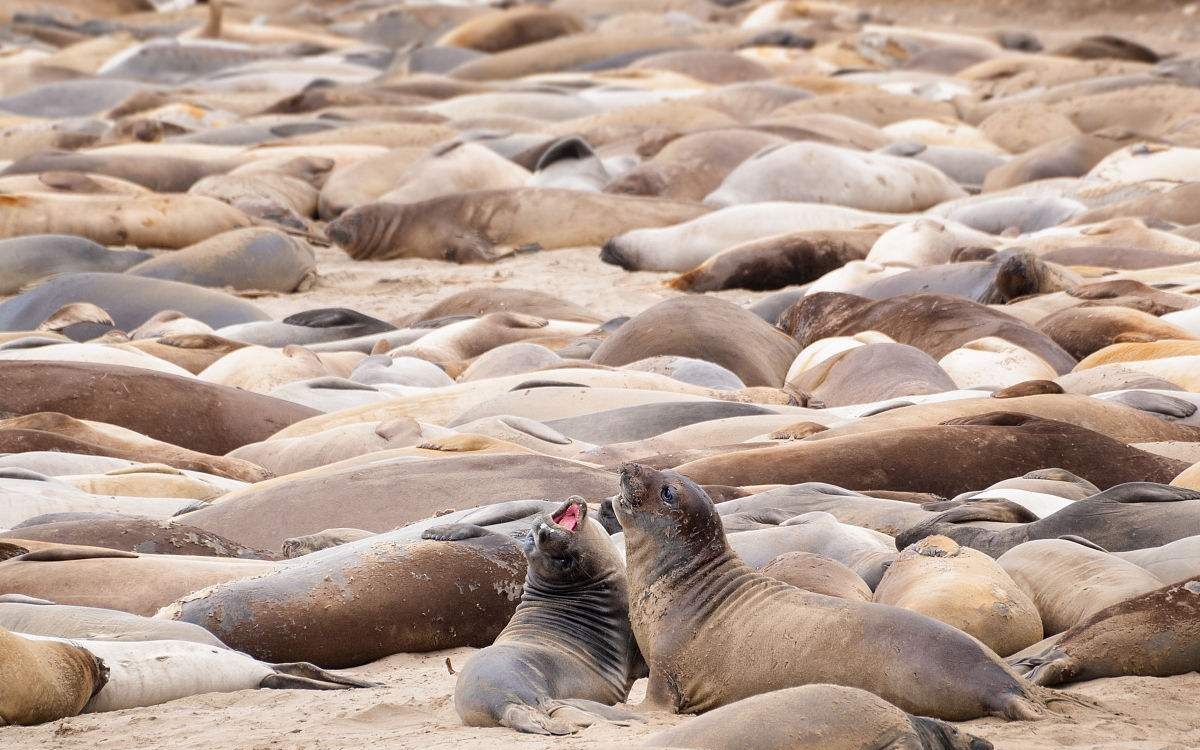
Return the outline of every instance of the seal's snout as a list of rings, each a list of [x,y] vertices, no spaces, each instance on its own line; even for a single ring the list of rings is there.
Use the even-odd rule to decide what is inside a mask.
[[[646,491],[646,467],[635,463],[625,463],[620,468],[619,473],[622,492],[618,499],[627,508],[639,505]]]
[[[328,239],[340,247],[346,248],[353,242],[355,217],[344,215],[328,225],[325,232]]]
[[[600,255],[600,261],[615,265],[630,271],[629,262],[622,251],[614,238],[606,242],[602,247]]]

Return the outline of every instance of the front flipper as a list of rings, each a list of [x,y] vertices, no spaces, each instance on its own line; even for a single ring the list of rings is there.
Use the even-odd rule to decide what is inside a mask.
[[[1078,670],[1078,663],[1063,650],[1055,646],[1038,655],[1013,661],[1008,665],[1016,672],[1024,676],[1026,680],[1040,686],[1052,686],[1071,681],[1076,675]]]
[[[467,523],[454,523],[430,527],[424,530],[421,535],[422,539],[438,541],[461,541],[469,539],[478,538],[495,533],[481,526]]]
[[[510,704],[504,710],[500,720],[501,724],[519,732],[543,735],[567,735],[573,733],[581,728],[566,721],[557,720],[544,711],[524,704]]]
[[[1176,502],[1200,499],[1200,491],[1175,486],[1145,482],[1130,482],[1118,485],[1086,499],[1082,502],[1089,503],[1097,501],[1106,501],[1124,503]]]
[[[371,682],[342,674],[325,670],[307,662],[270,664],[276,673],[264,679],[260,686],[266,688],[293,689],[339,689],[381,687],[381,683]]]

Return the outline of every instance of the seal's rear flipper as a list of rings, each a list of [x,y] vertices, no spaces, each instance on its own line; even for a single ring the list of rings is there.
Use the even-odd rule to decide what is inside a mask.
[[[569,713],[574,716],[576,712],[600,718],[608,722],[620,725],[627,725],[634,722],[640,723],[645,721],[642,716],[629,710],[607,705],[597,702],[584,699],[567,699],[556,702],[564,706],[557,708],[553,708],[550,713],[557,718]]]
[[[1063,651],[1054,646],[1038,655],[1024,658],[1010,662],[1010,667],[1016,672],[1035,685],[1046,686],[1056,685],[1071,681],[1076,672],[1077,664]]]
[[[986,740],[960,731],[943,721],[925,717],[912,716],[910,720],[914,733],[921,739],[920,747],[926,750],[994,750],[993,744]],[[906,740],[902,740],[895,746],[898,750],[902,747],[909,747]]]
[[[346,675],[325,670],[307,662],[271,664],[275,674],[265,677],[259,687],[281,689],[339,689],[381,687],[380,683],[370,682]]]
[[[545,712],[536,708],[523,704],[509,704],[504,710],[500,719],[501,724],[519,732],[543,735],[564,735],[571,734],[584,727],[575,725],[568,721],[562,721],[555,719]]]

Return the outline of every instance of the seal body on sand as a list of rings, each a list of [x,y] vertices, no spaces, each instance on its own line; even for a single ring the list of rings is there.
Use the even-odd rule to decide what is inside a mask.
[[[1170,676],[1200,669],[1200,580],[1191,578],[1116,604],[1100,611],[1068,631],[1055,643],[1039,654],[1013,661],[1014,668],[1035,684],[1044,685],[1114,676],[1133,675]]]
[[[33,641],[0,628],[0,667],[9,678],[0,697],[0,725],[32,725],[78,715],[92,698],[107,682],[107,667],[86,649],[66,642],[50,641]]]
[[[874,593],[874,602],[903,607],[930,616],[978,638],[1000,656],[1009,656],[1042,639],[1042,623],[1035,604],[996,562],[981,552],[961,546],[946,537],[935,536],[926,538],[902,551],[884,575]]]
[[[292,292],[312,282],[316,275],[316,263],[311,248],[299,239],[268,228],[258,227],[222,233],[187,248],[149,260],[129,270],[131,275],[164,279],[211,287]]]
[[[709,208],[696,204],[546,188],[518,188],[509,190],[477,191],[445,196],[409,205],[377,203],[350,209],[329,225],[327,235],[353,258],[380,260],[405,257],[438,259],[462,262],[489,262],[525,245],[536,245],[544,249],[600,245],[615,236],[634,229],[671,225],[706,214]]]
[[[695,268],[667,282],[670,287],[683,291],[702,292],[734,288],[761,290],[779,289],[786,286],[811,282],[851,261],[864,259],[881,232],[871,230],[845,230],[801,232],[770,237],[741,244],[719,253]]]
[[[1066,535],[1081,537],[1107,550],[1126,551],[1158,546],[1200,534],[1200,492],[1162,484],[1133,481],[1110,488],[1082,502],[1073,503],[1055,513],[1035,521],[998,530],[956,525],[978,518],[970,507],[951,509],[896,536],[898,546],[906,546],[932,534],[947,535],[959,543],[998,557],[1021,543],[1036,539],[1051,539]]]
[[[685,356],[712,362],[733,371],[747,386],[779,386],[800,347],[757,316],[731,303],[706,296],[666,299],[634,317],[606,339],[590,358],[592,362],[603,365],[620,366],[658,355]]]
[[[804,590],[835,597],[867,602],[871,600],[872,592],[860,576],[845,565],[828,557],[808,552],[793,551],[781,554],[759,570],[762,574]]]
[[[604,528],[588,518],[587,504],[574,497],[536,523],[523,544],[528,566],[522,598],[511,620],[493,644],[471,657],[456,680],[455,707],[465,724],[473,726],[503,725],[520,731],[539,734],[566,734],[612,714],[609,705],[626,700],[630,686],[644,669],[628,620],[627,586],[622,564]],[[435,537],[446,528],[435,527],[424,532],[426,537]]]
[[[264,440],[287,425],[320,414],[315,410],[292,403],[192,379],[122,366],[12,361],[0,363],[0,412],[19,414],[56,411],[81,419],[116,425],[177,446],[218,456],[249,443]],[[144,404],[155,404],[155,409],[145,409]]]
[[[651,736],[643,744],[650,747],[693,748],[700,750],[760,750],[790,748],[820,748],[824,750],[876,750],[880,748],[904,748],[908,750],[991,750],[991,743],[960,731],[943,721],[910,715],[867,691],[834,685],[818,684],[782,689],[746,698]]]
[[[400,540],[394,534],[379,535],[306,555],[281,565],[276,572],[197,590],[164,608],[157,616],[192,623],[206,628],[231,647],[267,661],[307,661],[333,668],[361,665],[395,653],[428,651],[463,646],[483,647],[491,643],[515,610],[526,565],[518,543],[497,533],[457,542]]]
[[[980,642],[940,622],[901,608],[854,602],[804,592],[750,570],[730,549],[711,499],[693,482],[675,472],[659,472],[631,463],[621,470],[622,491],[614,505],[626,537],[632,627],[651,671],[646,703],[678,712],[704,712],[759,693],[806,684],[829,683],[865,689],[910,712],[954,721],[993,715],[1014,719],[1042,716],[1049,696],[1026,685]]]
[[[110,250],[86,238],[68,235],[30,235],[0,241],[0,294],[15,294],[27,285],[56,274],[82,271],[121,272],[150,258],[151,254],[140,251]]]
[[[0,596],[0,627],[19,633],[67,638],[86,638],[94,640],[136,641],[145,640],[168,640],[187,641],[224,648],[224,644],[206,630],[191,624],[155,619],[110,609],[54,604],[43,600],[7,601]]]
[[[1080,281],[1076,275],[1062,268],[1047,263],[1031,253],[1019,250],[1006,250],[996,254],[987,260],[959,262],[916,269],[877,280],[850,291],[855,294],[877,300],[913,293],[940,293],[957,295],[984,304],[1003,304],[1020,297],[1064,290]]]
[[[165,310],[174,310],[214,327],[270,319],[267,314],[251,303],[222,292],[175,281],[118,274],[83,272],[58,276],[0,304],[0,330],[32,330],[65,305],[78,302],[88,302],[104,310],[110,315],[115,326],[125,331],[131,331],[156,314]],[[97,336],[107,329],[91,326],[84,336],[74,336],[75,328],[67,328],[67,334],[81,341]]]

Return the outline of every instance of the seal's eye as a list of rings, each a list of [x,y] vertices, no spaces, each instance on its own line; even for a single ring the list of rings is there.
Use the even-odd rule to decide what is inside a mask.
[[[674,504],[676,497],[676,491],[671,485],[663,485],[660,491],[660,495],[663,501],[669,504]]]

